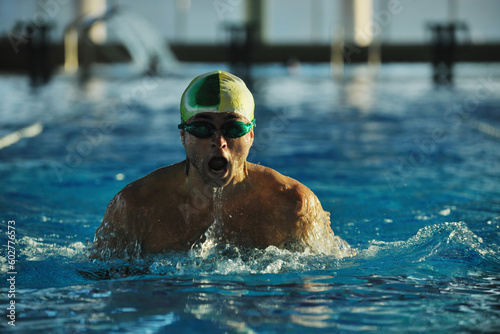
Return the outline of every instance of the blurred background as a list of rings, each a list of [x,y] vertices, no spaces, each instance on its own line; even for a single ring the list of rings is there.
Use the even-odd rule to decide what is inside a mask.
[[[6,0],[0,2],[0,71],[31,72],[33,83],[47,81],[53,71],[64,68],[66,72],[88,71],[92,64],[107,63],[130,63],[149,73],[176,73],[181,63],[200,62],[230,63],[240,75],[249,74],[252,64],[267,63],[282,63],[293,69],[302,62],[324,62],[338,65],[335,75],[342,77],[342,64],[363,62],[428,62],[434,65],[436,80],[450,81],[449,72],[454,62],[495,62],[500,60],[500,2],[493,0],[307,0],[167,0],[163,1],[101,0]]]
[[[219,333],[241,315],[253,320],[256,305],[270,301],[261,320],[270,326],[258,330],[250,319],[237,332],[272,332],[278,324],[300,324],[296,332],[332,332],[374,329],[384,332],[500,332],[498,296],[500,257],[500,0],[0,0],[0,230],[2,249],[7,250],[7,222],[15,221],[18,252],[19,324],[44,332],[83,332],[153,332],[180,319],[173,333],[198,326],[205,333]],[[333,232],[359,251],[359,257],[340,262],[314,256],[301,258],[266,251],[262,257],[234,257],[231,250],[218,261],[211,255],[201,262],[190,255],[155,262],[151,274],[204,277],[191,288],[182,277],[176,284],[114,283],[102,285],[96,280],[116,271],[106,264],[89,263],[85,253],[112,197],[128,184],[158,168],[186,159],[179,137],[179,99],[194,76],[218,69],[231,71],[244,79],[254,95],[257,126],[248,161],[272,168],[307,185],[331,214]],[[296,286],[294,271],[314,271],[314,278]],[[0,255],[0,273],[9,278],[7,257]],[[273,296],[290,295],[277,304]],[[131,266],[129,273],[143,272],[140,267]],[[214,322],[214,331],[205,329]]]

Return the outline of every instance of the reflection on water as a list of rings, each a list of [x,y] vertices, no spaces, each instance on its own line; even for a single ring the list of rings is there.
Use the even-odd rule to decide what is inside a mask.
[[[260,332],[271,331],[286,324],[292,332],[301,332],[293,329],[297,324],[311,329],[332,329],[356,331],[371,329],[376,330],[404,327],[411,331],[418,331],[431,327],[447,330],[455,329],[460,319],[462,328],[473,328],[480,323],[482,328],[492,328],[498,316],[498,287],[500,282],[495,275],[477,275],[464,279],[446,276],[436,277],[420,274],[416,270],[412,276],[384,275],[361,275],[360,268],[337,268],[335,275],[315,275],[314,272],[277,275],[267,274],[243,277],[216,275],[204,277],[138,277],[125,280],[100,281],[95,283],[64,288],[47,288],[32,292],[25,290],[20,299],[23,305],[30,305],[21,309],[26,316],[21,326],[29,326],[40,330],[53,328],[55,320],[60,326],[91,330],[114,331],[194,330],[207,326],[214,332],[224,330],[243,330],[247,332]],[[364,262],[372,271],[378,271],[375,263]],[[378,267],[385,271],[390,267],[382,262]],[[441,315],[442,311],[448,314],[444,319]],[[410,266],[414,270],[419,267]]]
[[[370,110],[376,103],[376,99],[375,92],[376,86],[373,84],[376,79],[370,71],[369,67],[362,67],[352,72],[352,78],[344,83],[341,87],[342,91],[341,96],[343,96],[345,100],[344,104],[353,106],[363,113]]]

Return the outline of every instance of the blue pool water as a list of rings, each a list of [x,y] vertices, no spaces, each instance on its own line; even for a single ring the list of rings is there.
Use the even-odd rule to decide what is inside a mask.
[[[327,65],[304,66],[300,76],[289,76],[277,66],[256,69],[253,87],[256,103],[256,140],[249,159],[273,168],[304,183],[317,194],[325,209],[332,213],[332,230],[357,250],[357,256],[344,258],[284,251],[273,248],[262,250],[243,250],[236,247],[213,248],[206,255],[174,253],[130,263],[89,261],[86,257],[87,241],[91,241],[111,197],[128,183],[159,167],[183,160],[184,154],[177,129],[179,97],[193,76],[215,68],[204,64],[188,68],[185,76],[159,78],[101,75],[82,86],[73,76],[57,75],[48,86],[32,91],[24,77],[0,75],[0,203],[2,332],[107,333],[328,333],[368,331],[389,332],[500,332],[500,65],[459,64],[454,87],[434,87],[428,65],[383,65],[376,77],[364,66],[348,67],[344,82],[331,81]],[[15,267],[9,268],[8,231],[16,231],[11,245],[15,250]],[[15,301],[15,327],[9,325],[10,304]],[[9,229],[9,221],[15,221],[15,229]]]

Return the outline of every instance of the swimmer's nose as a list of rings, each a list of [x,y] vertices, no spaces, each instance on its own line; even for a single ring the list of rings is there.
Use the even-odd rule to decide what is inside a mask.
[[[227,146],[227,142],[226,140],[220,131],[217,131],[212,137],[211,143],[213,147],[220,148],[226,148]]]

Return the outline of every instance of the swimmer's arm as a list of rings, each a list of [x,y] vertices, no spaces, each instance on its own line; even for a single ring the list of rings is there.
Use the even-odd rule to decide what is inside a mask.
[[[301,191],[302,195],[301,208],[298,214],[298,230],[299,240],[314,253],[322,253],[328,255],[333,255],[340,257],[351,255],[351,250],[349,244],[334,234],[331,228],[330,213],[323,210],[321,203],[315,194],[304,185]]]
[[[126,259],[137,255],[140,250],[139,235],[136,226],[133,226],[135,219],[132,217],[130,208],[126,201],[122,196],[120,192],[113,199],[108,206],[101,225],[97,230],[95,236],[92,250],[89,256],[89,258],[96,259],[122,258]]]
[[[297,223],[300,240],[309,246],[315,237],[319,237],[314,233],[317,232],[315,227],[318,225],[318,218],[321,225],[326,225],[324,220],[322,219],[325,212],[322,207],[321,203],[315,194],[308,188],[302,185],[297,189],[299,190],[300,198],[298,207],[300,208],[297,213],[297,217],[298,223]],[[327,230],[331,230],[329,224]]]

